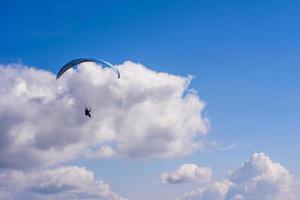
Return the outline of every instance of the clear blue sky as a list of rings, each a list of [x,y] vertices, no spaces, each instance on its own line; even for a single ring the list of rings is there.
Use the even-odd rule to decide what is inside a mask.
[[[125,161],[94,161],[80,160],[73,163],[85,165],[100,177],[110,181],[114,187],[123,187],[130,175],[131,181],[143,183],[150,180],[154,189],[157,174],[186,162],[192,162],[212,166],[216,175],[222,177],[231,169],[237,166],[254,152],[265,152],[273,159],[282,163],[293,173],[300,177],[299,145],[300,135],[300,17],[300,1],[279,0],[269,1],[224,1],[179,1],[175,0],[151,1],[63,1],[14,1],[2,0],[0,6],[0,64],[17,62],[57,72],[60,66],[71,58],[85,56],[103,58],[117,64],[129,60],[141,63],[152,69],[180,75],[195,75],[192,85],[207,104],[205,114],[210,118],[212,125],[209,135],[223,146],[238,144],[233,150],[198,153],[176,160],[158,160],[145,162]],[[120,190],[130,194],[133,189],[128,185]],[[124,166],[128,173],[120,173]],[[140,190],[145,189],[141,183]],[[122,180],[116,179],[121,176]]]

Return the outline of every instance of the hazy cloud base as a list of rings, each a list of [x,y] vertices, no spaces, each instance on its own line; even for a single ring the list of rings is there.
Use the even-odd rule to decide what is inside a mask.
[[[5,200],[53,200],[51,199],[60,200],[85,200],[83,199],[92,200],[125,200],[127,199],[111,191],[109,185],[100,180],[96,180],[93,173],[83,168],[72,166],[62,167],[44,170],[38,170],[29,172],[25,172],[17,170],[3,170],[0,174],[0,199]]]

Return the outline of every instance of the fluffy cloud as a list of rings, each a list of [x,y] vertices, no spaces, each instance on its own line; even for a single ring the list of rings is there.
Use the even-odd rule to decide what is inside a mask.
[[[110,186],[100,180],[101,181],[96,180],[93,173],[83,168],[72,166],[67,167],[63,167],[45,170],[41,170],[33,172],[24,172],[16,170],[5,170],[0,173],[0,199],[5,200],[51,200],[49,199],[63,200],[67,199],[74,200],[88,199],[91,200],[126,200],[126,199],[111,191]]]
[[[110,69],[102,68],[91,63],[87,63],[79,66],[78,71],[70,70],[57,81],[54,74],[50,72],[18,65],[0,66],[0,134],[0,168],[19,168],[48,166],[75,158],[82,155],[92,158],[126,157],[135,158],[166,158],[185,155],[189,154],[203,146],[202,142],[207,130],[207,119],[203,117],[202,113],[205,103],[201,101],[196,93],[187,89],[192,78],[177,76],[165,73],[159,73],[151,70],[142,65],[127,61],[118,67],[122,76],[118,80]],[[92,106],[92,119],[86,118],[83,113],[83,106]]]
[[[182,164],[177,170],[173,172],[165,172],[161,174],[161,182],[165,184],[168,183],[172,184],[175,183],[183,183],[199,181],[200,182],[209,182],[211,178],[211,169],[208,167],[201,167],[194,164]]]
[[[294,182],[293,176],[280,164],[272,161],[269,157],[262,153],[258,153],[253,155],[250,160],[246,162],[238,169],[231,174],[229,178],[234,184],[230,189],[228,193],[228,198],[237,199],[274,200],[278,199],[293,200],[297,199],[293,193],[292,189]]]
[[[224,181],[220,181],[212,183],[211,183],[203,187],[197,189],[191,192],[187,193],[181,198],[178,200],[225,200],[226,194],[227,194],[229,189],[232,184],[231,182],[227,180],[222,180]]]
[[[280,164],[272,161],[269,157],[262,153],[256,153],[252,155],[251,159],[242,164],[240,168],[231,173],[228,179],[211,184],[205,187],[199,188],[192,192],[186,194],[180,199],[197,200],[265,200],[296,200],[300,198],[299,194],[296,191],[295,187],[299,187],[299,185],[293,178],[289,171]]]

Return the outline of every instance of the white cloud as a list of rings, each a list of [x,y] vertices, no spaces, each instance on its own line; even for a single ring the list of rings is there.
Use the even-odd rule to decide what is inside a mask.
[[[100,180],[96,180],[93,173],[84,168],[72,166],[44,170],[40,170],[32,172],[26,172],[15,170],[5,170],[0,173],[0,199],[5,200],[51,200],[49,199],[64,200],[66,199],[75,200],[87,199],[92,200],[125,200],[127,199],[111,191],[110,186]]]
[[[280,164],[272,161],[269,157],[262,153],[257,153],[252,155],[251,159],[243,164],[240,168],[235,171],[230,175],[229,180],[233,182],[234,186],[230,188],[228,194],[228,198],[235,198],[237,195],[244,199],[267,200],[285,199],[286,200],[297,200],[292,190],[293,184],[295,184],[293,177],[287,169],[286,169]]]
[[[0,168],[21,168],[47,166],[73,159],[81,155],[94,158],[126,157],[135,158],[166,158],[185,155],[189,154],[202,147],[202,142],[207,130],[207,119],[201,115],[205,105],[194,92],[188,92],[188,88],[191,78],[176,76],[165,73],[159,73],[151,70],[142,65],[127,61],[118,67],[122,76],[118,80],[110,69],[103,69],[91,63],[79,66],[78,72],[74,70],[69,71],[57,81],[54,74],[50,72],[17,65],[0,66],[0,151]],[[86,118],[83,113],[83,106],[92,106],[92,119]]]
[[[178,198],[181,200],[225,200],[226,194],[227,194],[229,189],[232,184],[231,182],[227,180],[222,180],[224,181],[218,181],[199,188],[191,192],[186,193],[182,198]]]
[[[241,167],[231,173],[228,178],[222,181],[216,182],[207,186],[199,188],[192,192],[186,194],[180,199],[191,200],[265,200],[296,200],[300,198],[299,193],[296,191],[300,189],[298,183],[294,179],[287,169],[286,169],[280,164],[272,161],[269,157],[262,153],[256,153],[252,155],[251,159],[242,164]]]
[[[181,183],[194,182],[196,181],[204,183],[210,181],[212,173],[210,168],[208,167],[202,167],[198,166],[195,164],[182,164],[176,171],[172,172],[165,172],[161,174],[161,182],[165,184],[168,183],[172,184],[175,183]]]

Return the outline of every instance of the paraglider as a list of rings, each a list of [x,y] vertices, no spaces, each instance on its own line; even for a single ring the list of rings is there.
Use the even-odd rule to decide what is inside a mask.
[[[84,62],[94,62],[98,64],[112,68],[113,70],[116,74],[118,78],[120,78],[120,74],[116,67],[110,63],[104,60],[91,58],[77,58],[70,61],[61,68],[57,74],[56,79],[59,79],[64,73],[65,72],[69,69],[75,66]],[[89,108],[85,107],[85,115],[91,118],[91,108]]]
[[[59,71],[56,77],[56,79],[59,79],[64,73],[65,72],[69,69],[81,63],[86,62],[93,62],[107,66],[113,69],[116,74],[118,78],[120,78],[120,74],[116,67],[110,63],[104,60],[91,58],[77,58],[72,60],[63,66]]]
[[[91,108],[89,108],[85,107],[85,115],[89,117],[90,119],[91,117]]]

